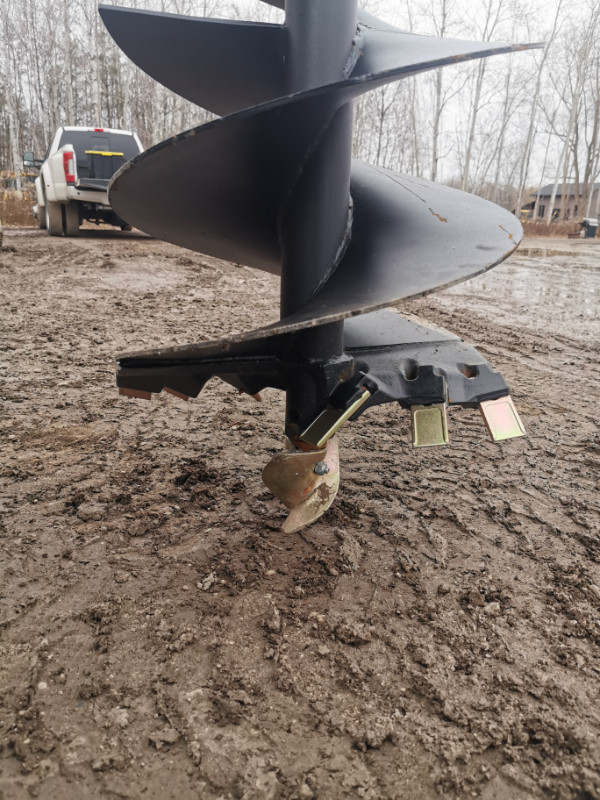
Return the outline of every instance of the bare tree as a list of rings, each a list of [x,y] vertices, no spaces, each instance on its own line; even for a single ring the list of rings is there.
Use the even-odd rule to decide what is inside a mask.
[[[539,105],[542,87],[542,81],[545,76],[545,69],[549,53],[554,44],[559,27],[564,0],[558,0],[554,14],[552,26],[548,35],[545,39],[546,43],[538,66],[536,78],[531,100],[528,128],[519,173],[518,193],[516,207],[518,213],[521,208],[527,181],[535,135],[537,128]]]
[[[581,213],[595,213],[593,186],[600,170],[600,124],[599,3],[595,0],[576,0],[581,13],[566,15],[565,0],[554,0],[553,24],[547,37],[534,32],[546,0],[474,0],[468,7],[459,0],[361,0],[362,7],[402,28],[441,37],[520,40],[547,38],[552,44],[535,63],[531,55],[474,62],[425,73],[363,96],[356,104],[353,152],[361,159],[436,180],[444,179],[520,209],[532,170],[542,174],[556,166],[556,191],[571,169],[582,191]],[[57,126],[63,124],[111,126],[136,130],[146,146],[210,119],[211,115],[167,90],[132,64],[114,44],[99,20],[96,0],[2,0],[0,10],[0,168],[18,172],[22,150],[33,148],[40,156]],[[103,0],[111,3],[181,14],[229,17],[275,23],[283,21],[283,12],[256,0],[252,4],[238,0]]]
[[[468,131],[460,185],[463,190],[467,189],[469,182],[469,175],[473,150],[478,115],[480,111],[486,71],[488,64],[487,59],[482,59],[477,62],[476,69],[476,76],[468,127]],[[501,20],[501,11],[502,5],[500,0],[483,0],[483,25],[476,31],[482,40],[487,41],[494,36]]]
[[[546,216],[547,225],[552,221],[559,183],[562,185],[559,217],[566,220],[568,212],[567,201],[568,197],[569,169],[571,164],[578,173],[578,159],[583,92],[588,73],[594,60],[594,51],[596,47],[600,30],[600,5],[594,2],[588,8],[589,14],[587,18],[570,28],[565,34],[563,51],[565,70],[561,84],[554,82],[555,92],[567,113],[567,126],[555,131],[562,142],[561,155]],[[575,197],[579,195],[578,176],[576,176]]]

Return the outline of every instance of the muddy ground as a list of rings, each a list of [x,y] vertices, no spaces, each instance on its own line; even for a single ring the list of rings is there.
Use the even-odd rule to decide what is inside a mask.
[[[273,278],[133,234],[88,231],[78,239],[52,239],[37,230],[7,230],[0,256],[1,383],[0,799],[162,798],[481,798],[485,800],[600,798],[600,597],[598,367],[600,244],[550,242],[554,255],[537,242],[491,273],[446,292],[406,304],[407,309],[463,335],[505,374],[529,435],[498,446],[488,441],[478,413],[461,409],[450,412],[451,447],[412,451],[407,414],[392,406],[371,410],[342,434],[342,486],[334,508],[301,535],[285,536],[278,530],[285,514],[260,481],[261,466],[281,447],[282,397],[267,390],[261,404],[215,381],[189,405],[164,393],[149,403],[119,397],[114,386],[114,354],[147,346],[209,339],[274,319],[278,286]]]

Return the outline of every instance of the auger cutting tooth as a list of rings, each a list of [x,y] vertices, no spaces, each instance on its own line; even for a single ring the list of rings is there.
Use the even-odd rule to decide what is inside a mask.
[[[337,439],[333,437],[324,449],[307,451],[294,450],[274,456],[264,469],[262,475],[263,481],[273,494],[288,508],[290,512],[282,527],[284,533],[295,533],[315,521],[324,514],[334,501],[339,487],[339,455]]]
[[[264,481],[291,510],[283,530],[296,531],[318,518],[333,501],[339,482],[336,429],[375,405],[394,401],[412,409],[414,445],[425,446],[448,443],[445,402],[471,406],[509,391],[501,375],[458,337],[417,324],[381,309],[474,276],[504,261],[518,245],[523,231],[515,216],[484,199],[426,180],[352,160],[353,102],[361,95],[408,76],[449,65],[537,46],[426,37],[401,31],[360,10],[356,0],[268,0],[286,11],[284,25],[193,18],[114,7],[100,7],[101,16],[117,44],[146,72],[186,98],[224,116],[158,144],[125,164],[111,182],[109,198],[115,213],[151,235],[189,249],[281,276],[279,319],[268,326],[211,342],[129,354],[119,359],[118,383],[137,388],[121,390],[129,396],[147,397],[165,387],[176,387],[174,394],[196,396],[213,375],[253,396],[267,386],[286,392],[285,434],[307,450],[278,455],[265,468]],[[505,401],[503,407],[482,404],[482,413],[495,440],[524,433],[516,411]]]
[[[147,400],[150,401],[152,397],[152,392],[140,390],[132,389],[124,387],[119,387],[119,394],[123,396],[134,398]]]
[[[446,403],[439,404],[411,406],[412,443],[414,447],[440,446],[449,444],[447,422]]]
[[[191,400],[189,396],[176,390],[172,389],[168,386],[163,387],[163,391],[182,400],[187,401]]]
[[[489,434],[492,441],[497,442],[526,435],[525,430],[510,394],[506,396],[496,399],[480,403],[479,409]]]

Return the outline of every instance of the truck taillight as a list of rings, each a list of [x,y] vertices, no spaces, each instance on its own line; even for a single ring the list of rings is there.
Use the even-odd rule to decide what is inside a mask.
[[[64,152],[63,155],[63,165],[64,169],[65,177],[67,184],[75,184],[75,172],[74,153],[70,152]]]

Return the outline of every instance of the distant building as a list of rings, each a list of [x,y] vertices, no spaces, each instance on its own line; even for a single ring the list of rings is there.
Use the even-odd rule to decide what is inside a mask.
[[[545,219],[548,208],[552,195],[554,184],[548,184],[532,194],[533,200],[523,206],[521,210],[521,217],[532,220],[535,207],[535,199],[539,195],[539,202],[535,219],[541,220]],[[586,209],[581,207],[582,195],[582,185],[579,186],[578,195],[575,194],[575,183],[566,183],[565,187],[566,195],[566,219],[570,220],[579,218],[585,215]],[[594,183],[593,188],[592,200],[590,206],[590,216],[597,216],[600,205],[600,183]],[[562,197],[562,184],[559,183],[555,199],[552,218],[556,219],[560,213]]]

